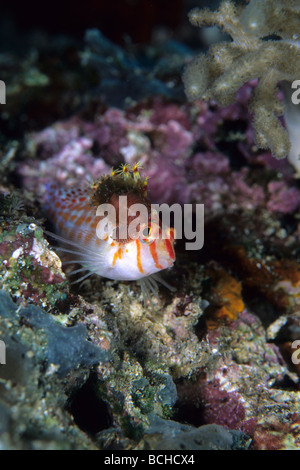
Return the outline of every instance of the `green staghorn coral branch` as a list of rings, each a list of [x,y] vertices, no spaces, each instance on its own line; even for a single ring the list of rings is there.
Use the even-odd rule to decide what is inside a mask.
[[[283,128],[278,117],[286,112],[284,104],[278,100],[278,86],[280,81],[291,82],[300,78],[300,45],[298,41],[300,33],[300,0],[250,0],[246,6],[236,5],[232,0],[222,1],[218,11],[195,8],[190,12],[189,17],[192,24],[199,27],[216,25],[224,32],[231,36],[232,42],[222,42],[212,45],[207,54],[201,54],[193,60],[186,66],[183,77],[186,94],[189,100],[198,99],[210,100],[214,99],[223,106],[228,105],[234,101],[237,90],[247,81],[257,77],[258,85],[249,104],[250,109],[254,116],[253,123],[255,128],[257,145],[261,148],[270,148],[275,158],[284,158],[289,153],[291,146],[287,131]],[[300,162],[292,162],[299,172]],[[267,38],[275,34],[279,40],[274,40]]]

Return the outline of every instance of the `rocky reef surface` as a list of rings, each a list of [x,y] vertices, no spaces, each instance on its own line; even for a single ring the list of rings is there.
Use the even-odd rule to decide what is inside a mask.
[[[247,104],[256,86],[255,80],[245,84],[238,92],[235,104],[222,108],[214,102],[186,102],[181,81],[182,67],[193,53],[179,44],[170,42],[163,47],[149,46],[136,51],[126,51],[113,44],[95,30],[86,34],[86,48],[70,40],[41,46],[39,50],[21,57],[1,54],[2,77],[7,83],[7,104],[0,107],[1,175],[0,232],[0,338],[6,345],[6,364],[0,364],[0,449],[290,449],[300,447],[300,369],[295,358],[294,340],[300,339],[300,248],[300,187],[287,160],[276,161],[271,154],[257,149]],[[50,226],[43,210],[44,185],[53,181],[66,188],[82,186],[122,163],[142,162],[144,175],[149,175],[149,197],[155,203],[205,204],[204,247],[198,251],[185,251],[185,240],[176,241],[176,265],[163,276],[176,289],[174,293],[163,287],[152,305],[145,303],[138,285],[132,282],[113,281],[94,276],[76,285],[45,232]]]

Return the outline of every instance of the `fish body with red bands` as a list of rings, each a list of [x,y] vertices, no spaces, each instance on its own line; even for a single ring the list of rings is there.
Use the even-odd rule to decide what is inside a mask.
[[[79,263],[82,267],[72,273],[86,272],[82,279],[92,274],[96,274],[103,277],[121,281],[140,280],[143,293],[151,291],[156,296],[157,290],[156,281],[170,287],[157,273],[172,266],[175,260],[174,243],[174,232],[172,228],[162,226],[158,216],[153,218],[150,202],[147,198],[147,180],[143,180],[140,176],[138,164],[131,168],[125,164],[119,171],[112,171],[112,175],[106,175],[87,188],[66,189],[60,188],[53,184],[48,184],[46,190],[45,213],[54,226],[55,232],[52,236],[62,245],[61,250],[70,257],[70,262]],[[127,196],[127,211],[132,204],[140,203],[146,207],[150,218],[145,222],[146,235],[135,238],[118,239],[118,221],[111,221],[106,217],[105,230],[101,229],[101,221],[104,217],[96,214],[98,207],[102,204],[112,204],[118,214],[118,196]],[[124,219],[129,223],[128,212]],[[142,226],[140,233],[145,233]]]

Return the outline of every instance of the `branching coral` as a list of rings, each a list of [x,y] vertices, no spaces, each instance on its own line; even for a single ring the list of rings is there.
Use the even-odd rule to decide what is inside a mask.
[[[186,66],[183,78],[188,99],[213,99],[225,106],[234,101],[236,92],[246,81],[257,78],[258,83],[249,105],[254,117],[253,123],[255,128],[257,145],[261,148],[270,148],[276,158],[283,158],[289,153],[291,145],[288,134],[279,121],[278,117],[284,113],[284,103],[278,99],[278,83],[283,80],[290,82],[299,78],[300,58],[300,44],[298,40],[300,32],[300,0],[250,0],[246,6],[235,5],[232,0],[222,2],[218,11],[194,8],[188,16],[192,24],[199,27],[216,25],[223,31],[231,36],[232,41],[217,43],[211,46],[207,54],[201,54]]]

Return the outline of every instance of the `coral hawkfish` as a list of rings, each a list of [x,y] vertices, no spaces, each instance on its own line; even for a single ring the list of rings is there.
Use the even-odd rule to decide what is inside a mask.
[[[172,266],[175,260],[174,243],[174,229],[163,226],[157,214],[152,208],[147,196],[147,179],[141,178],[139,170],[139,163],[133,166],[124,165],[118,170],[112,170],[111,174],[101,177],[94,183],[86,188],[70,189],[66,190],[53,185],[47,185],[45,209],[55,228],[56,233],[51,235],[62,245],[61,250],[73,258],[66,263],[78,263],[82,266],[72,274],[84,273],[77,282],[82,280],[93,274],[116,280],[139,280],[145,297],[149,297],[150,292],[157,296],[157,281],[171,288],[157,273]],[[139,219],[138,232],[139,237],[133,237],[125,231],[125,237],[120,236],[122,229],[126,229],[133,220],[130,209],[135,204],[141,204],[146,210],[147,218]],[[107,214],[98,215],[98,208],[108,204],[114,208],[116,217],[113,221]],[[125,214],[120,211],[120,196],[126,196],[127,205]]]

